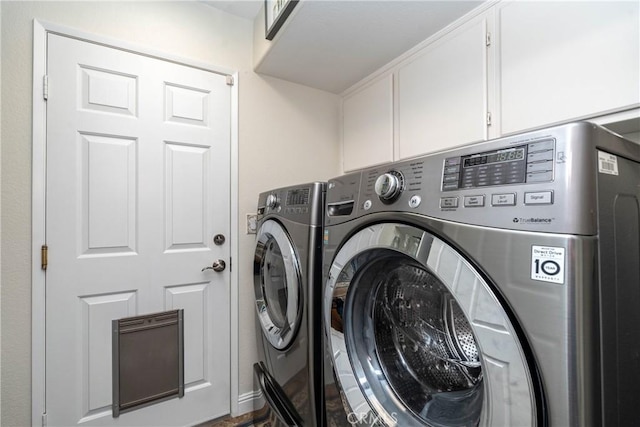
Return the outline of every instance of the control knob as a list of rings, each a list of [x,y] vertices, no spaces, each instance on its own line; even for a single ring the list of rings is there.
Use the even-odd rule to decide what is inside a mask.
[[[374,187],[375,192],[383,202],[390,202],[396,199],[401,193],[403,191],[404,179],[403,175],[397,171],[391,171],[378,177],[375,182]]]
[[[266,200],[266,206],[271,209],[273,209],[277,207],[278,205],[278,199],[276,195],[274,194],[269,194]]]

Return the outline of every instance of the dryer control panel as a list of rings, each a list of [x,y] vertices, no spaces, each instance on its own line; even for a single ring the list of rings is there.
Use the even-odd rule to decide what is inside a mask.
[[[322,224],[323,210],[323,206],[326,188],[326,184],[322,182],[311,183],[275,189],[267,192],[261,193],[258,198],[257,215],[258,222],[269,216],[274,215],[280,218],[315,226]]]

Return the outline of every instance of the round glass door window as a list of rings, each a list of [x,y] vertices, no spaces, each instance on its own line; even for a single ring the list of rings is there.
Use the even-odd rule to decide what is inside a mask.
[[[535,400],[530,374],[522,348],[506,313],[490,287],[459,253],[438,238],[420,229],[402,224],[378,224],[361,231],[346,242],[333,261],[325,291],[324,312],[334,364],[334,371],[348,403],[347,413],[351,422],[396,426],[419,425],[433,426],[532,425],[536,422]]]
[[[298,260],[290,240],[286,232],[279,223],[269,219],[261,227],[257,235],[254,263],[254,288],[257,314],[264,334],[272,346],[280,350],[286,349],[292,342],[299,326],[302,314],[301,293],[301,278]]]

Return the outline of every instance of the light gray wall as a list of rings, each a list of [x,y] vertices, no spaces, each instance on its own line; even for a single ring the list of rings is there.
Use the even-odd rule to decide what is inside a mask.
[[[1,406],[1,426],[23,426],[31,424],[31,191],[32,29],[33,18],[125,41],[168,54],[238,70],[239,77],[239,189],[240,259],[233,263],[239,270],[240,394],[252,392],[253,388],[252,363],[257,357],[254,324],[252,285],[253,235],[244,234],[245,214],[254,212],[258,193],[277,186],[329,178],[339,173],[339,99],[336,95],[256,74],[252,70],[253,22],[232,16],[196,2],[177,1],[173,2],[36,2],[0,1],[1,79],[1,176],[1,284]],[[281,155],[288,160],[283,164]]]

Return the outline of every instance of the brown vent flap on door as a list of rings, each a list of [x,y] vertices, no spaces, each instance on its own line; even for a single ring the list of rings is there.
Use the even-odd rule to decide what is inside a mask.
[[[117,417],[121,413],[171,398],[184,396],[184,348],[183,325],[183,310],[174,310],[158,313],[112,320],[113,342],[112,346],[113,356],[113,417]]]

